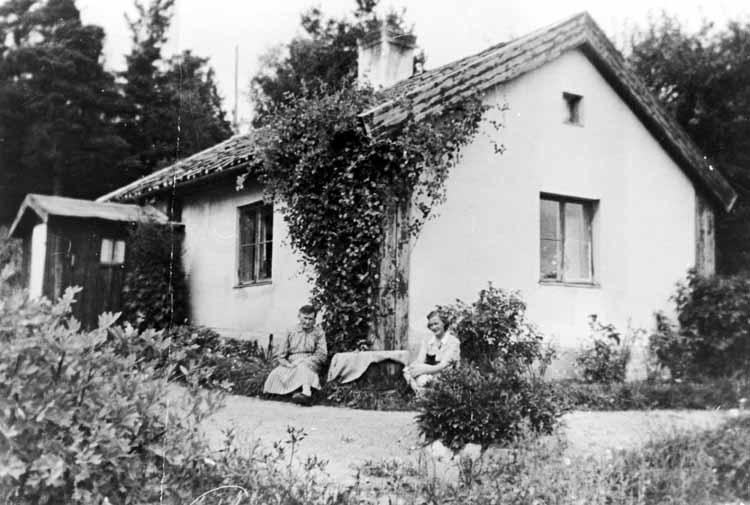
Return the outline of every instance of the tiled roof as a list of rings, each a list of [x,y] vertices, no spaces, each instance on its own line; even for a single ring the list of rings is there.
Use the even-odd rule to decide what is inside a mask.
[[[726,210],[730,210],[737,198],[736,193],[726,180],[706,159],[688,136],[663,108],[643,83],[627,66],[623,58],[588,14],[582,13],[503,44],[496,45],[481,52],[433,70],[422,73],[400,82],[386,90],[387,101],[361,114],[364,123],[372,135],[378,135],[398,125],[411,113],[418,119],[437,113],[443,108],[478,92],[483,92],[537,68],[557,58],[568,50],[581,49],[676,162],[694,182],[706,189],[718,204]]]
[[[588,14],[582,13],[509,42],[495,45],[481,52],[399,82],[385,91],[387,101],[360,115],[371,134],[378,135],[399,124],[411,113],[418,119],[428,116],[475,93],[484,91],[539,67],[570,50],[579,49],[585,54],[675,161],[696,184],[704,188],[723,209],[730,210],[738,196],[726,180],[706,159],[688,136],[663,108],[642,82],[628,68],[623,58]],[[240,166],[252,160],[255,156],[254,133],[233,137],[99,198],[98,201],[129,201],[179,185],[197,181]]]
[[[25,216],[30,212],[35,213],[41,221],[47,222],[50,216],[102,219],[110,221],[133,222],[148,222],[167,223],[168,219],[166,215],[151,206],[142,206],[131,204],[93,202],[89,200],[79,199],[48,195],[28,194],[24,200],[9,231],[9,236],[13,236]]]
[[[254,132],[243,135],[237,135],[155,172],[139,179],[112,192],[98,198],[97,202],[116,201],[132,201],[140,197],[159,192],[172,187],[192,182],[212,176],[237,167],[253,159],[255,154],[254,139]]]

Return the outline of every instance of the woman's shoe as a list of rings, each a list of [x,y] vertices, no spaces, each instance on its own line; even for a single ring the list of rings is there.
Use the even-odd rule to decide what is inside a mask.
[[[295,392],[291,397],[294,402],[302,406],[311,406],[313,401],[312,396],[308,396],[303,394],[299,392]]]

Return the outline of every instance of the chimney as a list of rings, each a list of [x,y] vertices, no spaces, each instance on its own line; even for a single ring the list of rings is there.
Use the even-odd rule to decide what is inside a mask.
[[[413,74],[416,45],[416,37],[413,35],[401,33],[386,26],[383,22],[380,29],[369,33],[363,39],[358,41],[358,80],[360,84],[368,83],[376,89],[389,87],[398,82],[409,77]]]

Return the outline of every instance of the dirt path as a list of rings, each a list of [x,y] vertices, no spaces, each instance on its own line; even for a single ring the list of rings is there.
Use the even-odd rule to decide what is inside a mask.
[[[349,480],[355,473],[355,468],[369,460],[397,459],[415,462],[422,451],[414,412],[383,412],[319,406],[302,407],[291,404],[228,395],[226,406],[206,422],[205,429],[211,443],[217,447],[222,443],[224,430],[234,428],[237,435],[236,444],[251,444],[260,439],[261,443],[270,447],[274,442],[288,440],[287,426],[303,429],[307,435],[299,446],[299,455],[303,458],[314,455],[329,460],[327,471],[337,480]],[[716,427],[729,418],[730,414],[725,411],[625,411],[621,412],[574,412],[564,416],[562,429],[568,441],[570,450],[577,454],[602,454],[608,449],[635,448],[652,438],[661,437],[678,432]]]

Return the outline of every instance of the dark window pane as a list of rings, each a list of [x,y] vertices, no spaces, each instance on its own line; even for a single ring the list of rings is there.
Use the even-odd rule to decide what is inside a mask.
[[[271,278],[272,254],[272,242],[266,242],[260,245],[260,252],[259,279],[267,279]]]
[[[559,278],[560,267],[559,260],[560,255],[559,252],[561,244],[560,241],[544,239],[542,239],[540,248],[541,254],[540,270],[541,278],[544,280],[555,280]]]
[[[273,211],[271,205],[262,207],[261,220],[261,241],[272,241],[273,237]]]
[[[255,280],[254,274],[255,252],[256,247],[252,244],[247,246],[240,246],[239,251],[239,273],[238,271],[239,282],[250,282]]]
[[[551,200],[541,199],[541,206],[540,235],[542,239],[560,240],[560,235],[559,202]]]
[[[249,208],[245,207],[240,209],[240,245],[246,245],[255,243],[257,239],[256,234],[256,220],[257,208]]]

